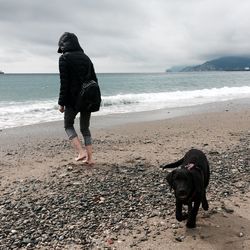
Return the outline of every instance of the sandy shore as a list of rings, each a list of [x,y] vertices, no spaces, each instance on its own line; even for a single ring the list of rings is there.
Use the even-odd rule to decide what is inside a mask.
[[[0,231],[0,247],[7,249],[13,246],[17,248],[40,249],[87,249],[92,248],[131,249],[250,249],[250,225],[249,206],[250,202],[249,177],[249,158],[250,120],[249,99],[242,102],[231,102],[208,105],[198,108],[190,108],[176,111],[179,117],[174,117],[174,111],[159,111],[128,115],[119,115],[105,118],[93,117],[92,122],[96,165],[93,170],[73,161],[75,155],[68,142],[62,128],[62,122],[57,122],[4,130],[0,132],[0,165],[1,181],[0,192],[1,196],[0,205],[1,222]],[[200,210],[197,229],[187,230],[184,223],[178,223],[174,217],[174,200],[164,180],[166,173],[158,169],[160,164],[181,158],[185,152],[192,147],[202,149],[208,156],[211,166],[212,176],[208,193],[210,209],[207,213]],[[78,202],[85,195],[87,199],[86,211],[82,211]],[[69,205],[72,212],[66,210]],[[71,216],[75,212],[76,218]],[[78,205],[72,206],[75,201]],[[120,188],[123,192],[119,193]]]

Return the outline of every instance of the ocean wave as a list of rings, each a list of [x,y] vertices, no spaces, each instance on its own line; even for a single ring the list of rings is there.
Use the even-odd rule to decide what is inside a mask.
[[[18,102],[1,102],[0,105],[0,114],[3,115],[13,115],[18,114],[33,113],[50,111],[57,110],[58,108],[58,106],[54,104],[57,102],[51,100],[47,100],[45,101],[38,101]]]
[[[200,104],[217,101],[224,101],[239,98],[244,98],[250,96],[250,86],[244,86],[242,87],[230,87],[216,88],[206,89],[187,91],[181,91],[153,93],[129,94],[110,96],[106,96],[102,97],[102,107],[118,106],[129,105],[135,105],[148,104],[157,106],[162,105],[162,107],[178,107],[194,105]]]
[[[242,98],[250,98],[250,86],[243,86],[241,87],[228,87],[194,90],[185,91],[161,92],[133,94],[121,94],[110,96],[103,96],[101,110],[93,115],[105,115],[119,113],[127,113],[145,111],[149,111],[166,108],[174,108],[199,105],[208,103],[232,100]],[[20,126],[63,119],[63,115],[58,110],[57,99],[48,99],[50,100],[38,101],[40,100],[23,102],[0,102],[0,129],[4,128]]]
[[[58,107],[56,104],[56,100],[49,100],[41,101],[35,100],[37,101],[15,102],[0,102],[0,129],[20,126],[33,124],[50,121],[54,121],[62,119],[62,115],[58,111]]]

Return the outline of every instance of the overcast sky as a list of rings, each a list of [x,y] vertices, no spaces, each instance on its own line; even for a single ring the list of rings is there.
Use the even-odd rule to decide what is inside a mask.
[[[207,60],[226,55],[250,55],[250,0],[235,1],[227,0],[70,0],[0,0],[0,69],[7,73],[18,72],[26,73],[41,72],[58,72],[58,61],[57,46],[60,35],[66,31],[75,33],[78,37],[82,47],[92,60],[97,72],[161,72],[170,67],[180,65],[192,65],[201,63]]]

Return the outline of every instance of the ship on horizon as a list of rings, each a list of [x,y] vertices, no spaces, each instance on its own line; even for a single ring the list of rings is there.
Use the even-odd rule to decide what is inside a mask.
[[[0,74],[4,74],[4,72],[0,70]]]

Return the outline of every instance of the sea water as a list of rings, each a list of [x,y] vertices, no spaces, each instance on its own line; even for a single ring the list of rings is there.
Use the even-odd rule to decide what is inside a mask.
[[[102,105],[100,111],[92,114],[95,115],[106,115],[118,113],[123,113],[149,111],[199,105],[207,103],[218,102],[244,98],[250,98],[250,72],[190,72],[186,73],[114,73],[97,74],[102,94]],[[20,126],[51,121],[62,120],[63,116],[58,110],[58,97],[60,85],[59,74],[4,74],[0,76],[0,129]]]

